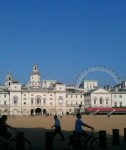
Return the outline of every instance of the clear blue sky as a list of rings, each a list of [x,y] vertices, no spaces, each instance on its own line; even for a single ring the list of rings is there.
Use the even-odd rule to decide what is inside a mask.
[[[74,84],[79,74],[87,68],[97,65],[109,67],[124,79],[126,79],[126,67],[125,63],[126,59],[126,1],[124,0],[53,0],[1,0],[0,3],[0,83],[4,84],[6,73],[11,72],[16,80],[20,81],[22,84],[28,81],[34,63],[37,63],[41,75],[41,79],[45,78],[48,79],[55,79],[61,82],[69,84]],[[101,85],[114,84],[110,82],[115,82],[111,76],[105,73],[97,71],[91,73],[91,78],[88,74],[86,79],[98,79]]]

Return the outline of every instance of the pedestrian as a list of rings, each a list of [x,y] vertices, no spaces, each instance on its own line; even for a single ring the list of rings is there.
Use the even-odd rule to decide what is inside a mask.
[[[56,127],[55,128],[53,135],[53,139],[57,134],[58,132],[61,137],[61,141],[64,141],[65,139],[61,131],[61,127],[60,122],[57,116],[58,115],[54,115],[55,124],[50,128]]]

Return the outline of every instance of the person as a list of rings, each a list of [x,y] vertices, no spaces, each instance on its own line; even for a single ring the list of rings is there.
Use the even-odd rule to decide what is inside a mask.
[[[87,135],[87,132],[82,129],[82,126],[87,126],[85,127],[91,128],[91,130],[95,129],[91,126],[86,124],[87,123],[82,122],[81,118],[81,114],[79,113],[77,113],[76,116],[77,118],[75,122],[75,133],[84,134],[82,135]]]
[[[6,123],[7,119],[7,115],[2,115],[2,117],[0,119],[0,136],[4,137],[7,141],[12,135],[9,131],[8,133],[8,128],[16,130],[17,129],[11,126]]]
[[[65,139],[61,131],[61,127],[60,122],[57,116],[58,115],[54,115],[55,124],[50,128],[56,127],[55,128],[53,135],[53,139],[57,134],[58,132],[61,137],[61,141],[64,141]]]

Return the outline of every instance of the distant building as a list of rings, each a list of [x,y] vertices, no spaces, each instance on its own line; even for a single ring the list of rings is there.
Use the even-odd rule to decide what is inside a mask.
[[[82,88],[84,92],[88,92],[89,91],[97,88],[98,87],[98,83],[97,80],[84,80],[79,87]]]

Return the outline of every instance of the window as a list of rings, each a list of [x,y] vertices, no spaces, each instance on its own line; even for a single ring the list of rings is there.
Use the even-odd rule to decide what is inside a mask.
[[[114,102],[114,107],[117,107],[117,102]]]
[[[3,96],[6,97],[6,95]]]
[[[24,105],[26,105],[26,102],[24,102]]]
[[[31,104],[33,104],[33,99],[31,99]]]
[[[117,98],[117,95],[114,95],[114,98]]]
[[[6,105],[6,101],[4,101],[4,105]]]
[[[45,106],[46,102],[46,98],[43,99],[43,103]]]
[[[122,98],[122,95],[119,95],[119,98]]]
[[[41,101],[39,97],[37,99],[37,104],[41,104]]]
[[[66,95],[66,98],[68,98],[68,95]]]
[[[14,99],[14,105],[17,105],[17,100]]]
[[[40,103],[41,105],[41,98],[42,97],[38,96],[35,101],[35,103],[39,105]]]
[[[18,98],[19,97],[15,96],[13,98],[13,104],[16,106],[18,103]]]
[[[52,106],[52,102],[50,102],[50,106]]]
[[[76,97],[77,99],[77,94]]]
[[[94,104],[96,104],[96,100],[94,100]]]
[[[122,102],[120,102],[120,107],[122,107]]]
[[[99,103],[102,104],[103,104],[103,100],[104,99],[100,98]]]
[[[106,104],[108,105],[108,100],[106,100]]]
[[[58,103],[61,104],[63,103],[63,98],[64,97],[60,96],[58,98]]]

